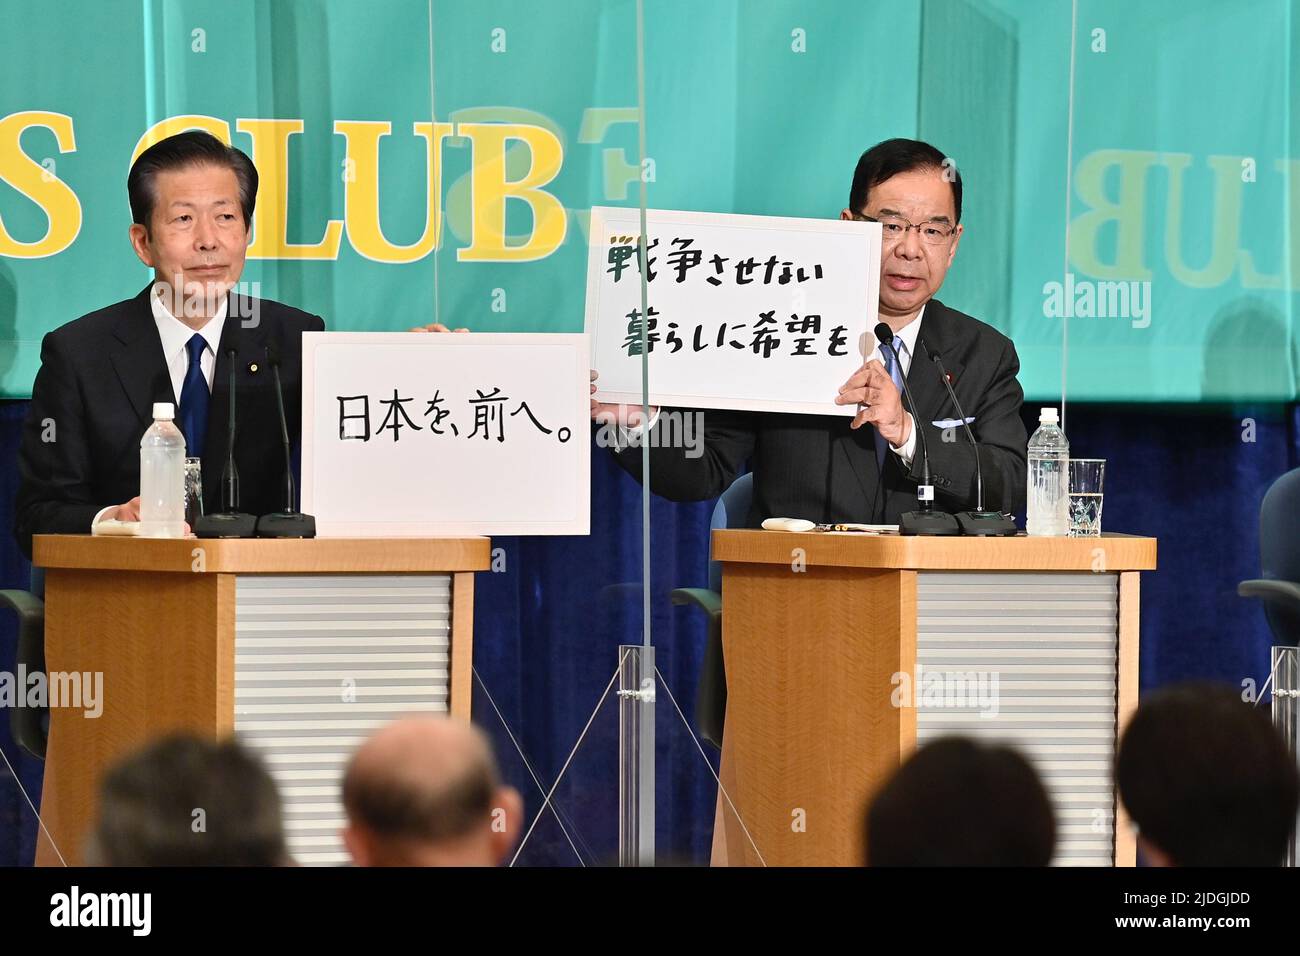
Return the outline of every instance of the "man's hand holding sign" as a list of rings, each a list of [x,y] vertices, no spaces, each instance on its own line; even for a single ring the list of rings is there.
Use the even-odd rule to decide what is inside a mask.
[[[840,388],[835,403],[845,405],[857,404],[860,408],[849,427],[856,430],[865,424],[873,424],[881,436],[895,447],[903,447],[911,434],[911,417],[904,411],[901,394],[879,360],[870,359]]]

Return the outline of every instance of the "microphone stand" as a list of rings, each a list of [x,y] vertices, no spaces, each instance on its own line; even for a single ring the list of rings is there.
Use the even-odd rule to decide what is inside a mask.
[[[889,349],[899,370],[905,396],[913,411],[913,422],[922,456],[922,477],[917,489],[918,509],[900,515],[899,535],[949,536],[959,534],[957,521],[951,514],[935,511],[933,506],[934,490],[931,477],[927,445],[923,426],[917,418],[917,406],[907,386],[906,376],[902,374],[901,359],[893,343],[893,331],[886,322],[881,322],[875,328],[875,334],[882,346]]]
[[[984,510],[984,493],[978,443],[953,388],[947,371],[938,352],[931,349],[923,339],[920,344],[937,367],[942,381],[956,410],[975,453],[976,491],[976,510],[959,512],[955,517],[963,534],[975,536],[1015,536],[1018,532],[1014,520],[1001,512]]]
[[[255,520],[254,516],[239,511],[239,481],[234,456],[236,425],[236,366],[237,349],[229,346],[226,351],[229,369],[228,391],[229,411],[227,445],[227,457],[222,476],[222,512],[202,516],[197,519],[193,530],[197,538],[250,538],[254,536]]]
[[[281,384],[280,359],[276,349],[268,344],[266,350],[267,359],[273,374],[281,434],[285,457],[285,469],[286,493],[284,510],[264,515],[257,520],[256,533],[259,538],[314,538],[316,534],[315,517],[296,511],[293,476],[291,444],[289,438]]]

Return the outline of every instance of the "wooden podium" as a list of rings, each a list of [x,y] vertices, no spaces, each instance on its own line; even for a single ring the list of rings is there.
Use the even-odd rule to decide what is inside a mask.
[[[338,785],[349,754],[371,731],[405,712],[428,711],[470,716],[474,571],[489,568],[490,542],[485,538],[259,540],[150,539],[39,535],[34,540],[34,563],[46,569],[46,672],[102,675],[102,714],[88,717],[84,709],[52,708],[41,812],[37,865],[83,863],[83,842],[94,817],[102,772],[124,753],[170,732],[184,730],[216,739],[235,733],[262,757],[280,787],[290,850],[299,863],[330,864],[347,860],[338,835],[343,819]]]
[[[720,797],[714,839],[715,865],[862,865],[865,809],[869,797],[919,744],[951,733],[1012,743],[1036,765],[1054,801],[1058,828],[1057,864],[1133,865],[1135,841],[1115,801],[1111,764],[1115,742],[1138,700],[1139,572],[1156,568],[1155,539],[1110,534],[1097,538],[930,538],[856,534],[714,530],[711,553],[723,564],[723,637],[728,696],[720,778],[732,804]]]

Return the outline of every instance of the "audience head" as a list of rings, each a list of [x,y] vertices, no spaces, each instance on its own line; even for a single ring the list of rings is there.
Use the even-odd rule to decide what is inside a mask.
[[[495,866],[503,861],[515,843],[522,814],[522,801],[517,791],[502,785],[487,737],[469,723],[445,717],[413,717],[396,721],[378,732],[359,748],[348,767],[343,784],[343,802],[349,820],[343,838],[355,862],[361,866]]]
[[[1116,778],[1121,800],[1137,828],[1139,844],[1148,864],[1181,866],[1271,866],[1283,863],[1287,841],[1295,826],[1300,783],[1295,756],[1288,752],[1265,711],[1244,702],[1235,688],[1208,684],[1186,684],[1159,691],[1144,699],[1123,734],[1116,763]]]
[[[1055,821],[1049,798],[1033,767],[1020,755],[1007,747],[982,744],[974,740],[953,737],[936,740],[920,748],[874,796],[867,813],[867,861],[870,866],[1046,866],[1051,859],[1055,840]]]
[[[124,758],[109,771],[101,786],[98,818],[87,853],[91,864],[110,866],[272,866],[290,864],[282,825],[280,797],[274,782],[259,760],[234,740],[217,742],[184,735],[164,738]]]

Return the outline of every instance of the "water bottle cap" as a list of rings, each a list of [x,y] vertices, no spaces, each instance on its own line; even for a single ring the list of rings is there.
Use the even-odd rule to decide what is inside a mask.
[[[1058,410],[1054,407],[1045,407],[1040,409],[1040,416],[1039,420],[1040,424],[1054,424],[1059,423]]]
[[[155,421],[170,421],[174,419],[174,407],[173,403],[161,402],[153,403],[152,412],[152,416]]]

